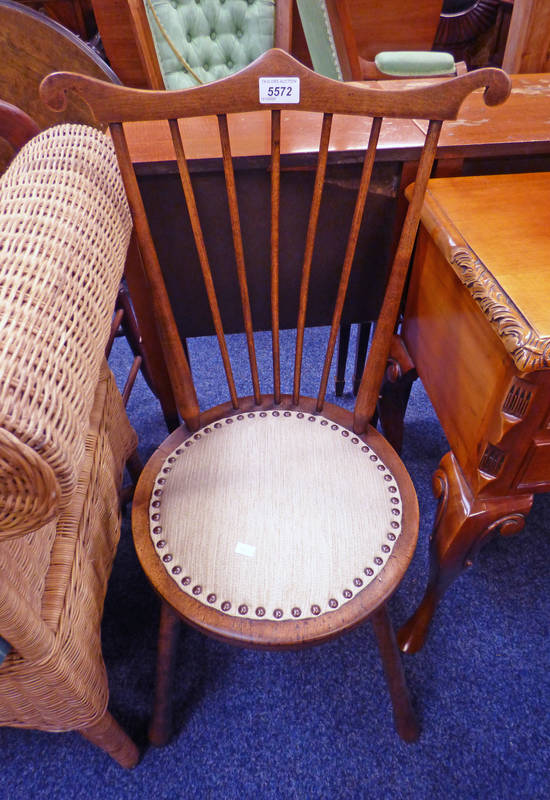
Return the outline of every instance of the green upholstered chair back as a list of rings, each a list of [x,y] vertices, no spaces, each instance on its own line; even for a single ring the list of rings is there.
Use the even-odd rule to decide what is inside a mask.
[[[167,89],[181,89],[224,78],[248,65],[262,53],[274,46],[275,4],[272,0],[143,0],[150,25],[161,71]]]
[[[296,0],[297,7],[314,70],[320,74],[336,80],[344,80],[341,62],[341,56],[338,52],[338,45],[335,40],[333,26],[326,4],[323,0]]]

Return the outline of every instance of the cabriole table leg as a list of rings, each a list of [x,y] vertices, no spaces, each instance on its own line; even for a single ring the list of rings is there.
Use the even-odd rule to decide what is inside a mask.
[[[466,568],[470,567],[482,546],[497,534],[508,535],[519,532],[524,526],[526,517],[532,507],[533,494],[511,495],[504,497],[492,497],[488,494],[474,496],[453,454],[449,452],[442,459],[433,477],[433,489],[439,503],[430,543],[430,572],[428,584],[424,597],[416,611],[398,632],[398,642],[402,652],[415,653],[423,647],[433,615],[444,593],[457,576]]]

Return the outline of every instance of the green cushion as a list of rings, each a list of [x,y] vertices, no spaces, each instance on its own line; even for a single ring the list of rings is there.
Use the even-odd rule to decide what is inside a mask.
[[[151,5],[175,48],[203,83],[221,79],[245,67],[274,45],[274,0],[143,0],[149,21],[165,86],[169,89],[180,89],[198,85],[197,81],[189,72],[174,52],[150,10]]]
[[[333,34],[325,0],[297,0],[297,5],[314,70],[327,77],[338,80],[343,78]],[[381,52],[376,57],[375,62],[378,69],[388,75],[413,77],[454,74],[455,70],[454,57],[447,53],[424,51]]]
[[[455,74],[455,68],[454,57],[448,53],[429,51],[388,51],[378,53],[375,58],[376,67],[382,72],[389,75],[405,77],[417,77],[437,75]]]

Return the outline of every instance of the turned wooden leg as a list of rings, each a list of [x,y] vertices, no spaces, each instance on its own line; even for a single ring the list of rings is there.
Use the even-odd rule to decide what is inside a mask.
[[[128,768],[134,767],[139,762],[139,751],[136,745],[114,719],[107,710],[98,722],[78,731],[82,736],[95,745],[101,748],[123,767]]]
[[[358,393],[360,384],[364,369],[367,353],[371,330],[372,326],[370,322],[360,323],[357,340],[354,372],[353,381],[353,393],[355,397]]]
[[[397,644],[393,627],[388,613],[386,604],[382,604],[370,618],[376,636],[391,699],[395,726],[400,737],[407,742],[415,741],[419,735],[419,728],[412,707],[409,693],[405,678],[401,657]]]
[[[387,367],[378,402],[378,412],[383,433],[398,454],[402,449],[404,426],[404,419],[412,385],[417,376],[416,370],[400,336],[394,336],[391,347]]]
[[[119,495],[120,503],[122,508],[132,500],[137,482],[143,468],[143,465],[136,449],[131,453],[126,462],[126,466],[131,478],[131,484],[120,488]]]
[[[136,485],[143,469],[143,464],[139,455],[137,449],[131,453],[126,462],[126,466],[132,480]]]
[[[155,695],[153,713],[149,729],[149,741],[156,746],[164,746],[171,736],[172,728],[172,694],[176,652],[180,623],[180,619],[168,604],[163,602],[161,608],[158,641]]]
[[[430,543],[430,568],[429,581],[424,597],[415,613],[398,632],[398,644],[404,652],[417,652],[424,645],[433,615],[442,596],[454,579],[466,568],[470,567],[482,546],[497,534],[510,535],[519,532],[523,527],[533,501],[533,494],[493,497],[486,495],[474,496],[452,452],[448,452],[443,458],[433,477],[433,489],[439,503]]]
[[[351,329],[351,325],[347,324],[341,324],[339,331],[338,348],[337,365],[335,381],[335,394],[339,397],[343,395],[345,384],[345,375]]]

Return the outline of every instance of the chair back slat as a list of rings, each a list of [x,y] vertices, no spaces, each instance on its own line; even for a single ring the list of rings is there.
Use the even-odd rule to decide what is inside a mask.
[[[252,316],[245,265],[244,252],[235,180],[227,119],[226,114],[219,114],[218,122],[224,169],[233,241],[234,253],[236,265],[244,323],[255,402],[259,404],[261,399],[258,370],[255,348]]]
[[[175,321],[170,302],[163,279],[158,258],[129,151],[122,124],[114,121],[109,127],[111,136],[117,153],[121,174],[132,213],[135,229],[140,245],[144,265],[152,296],[152,305],[158,328],[159,336],[179,411],[189,428],[193,430],[199,426],[199,407],[188,363]]]
[[[280,213],[280,148],[281,126],[281,115],[279,110],[272,110],[271,115],[271,249],[271,278],[270,285],[271,307],[272,348],[273,364],[273,391],[275,403],[280,403],[281,395],[279,318],[279,235]]]
[[[324,186],[333,114],[324,114],[321,132],[313,195],[311,203],[304,252],[300,290],[295,355],[293,390],[293,402],[297,405],[300,395],[301,375],[303,352],[303,345],[312,261],[322,196]]]
[[[356,251],[359,234],[364,214],[367,197],[372,175],[377,147],[383,118],[375,117],[372,123],[368,146],[365,152],[364,161],[345,253],[331,327],[316,405],[317,411],[321,411],[323,407],[333,355],[349,283],[352,266]]]
[[[171,119],[169,125],[181,182],[203,279],[222,360],[232,404],[234,408],[238,408],[238,401],[236,388],[223,327],[220,310],[208,257],[202,228],[183,144],[177,120]]]
[[[423,200],[434,162],[439,137],[442,125],[441,121],[430,121],[424,146],[417,170],[413,193],[401,231],[381,310],[377,321],[372,343],[358,393],[354,414],[354,429],[357,434],[365,431],[375,412],[379,389],[387,363],[392,336],[397,320],[410,260],[419,223]]]

